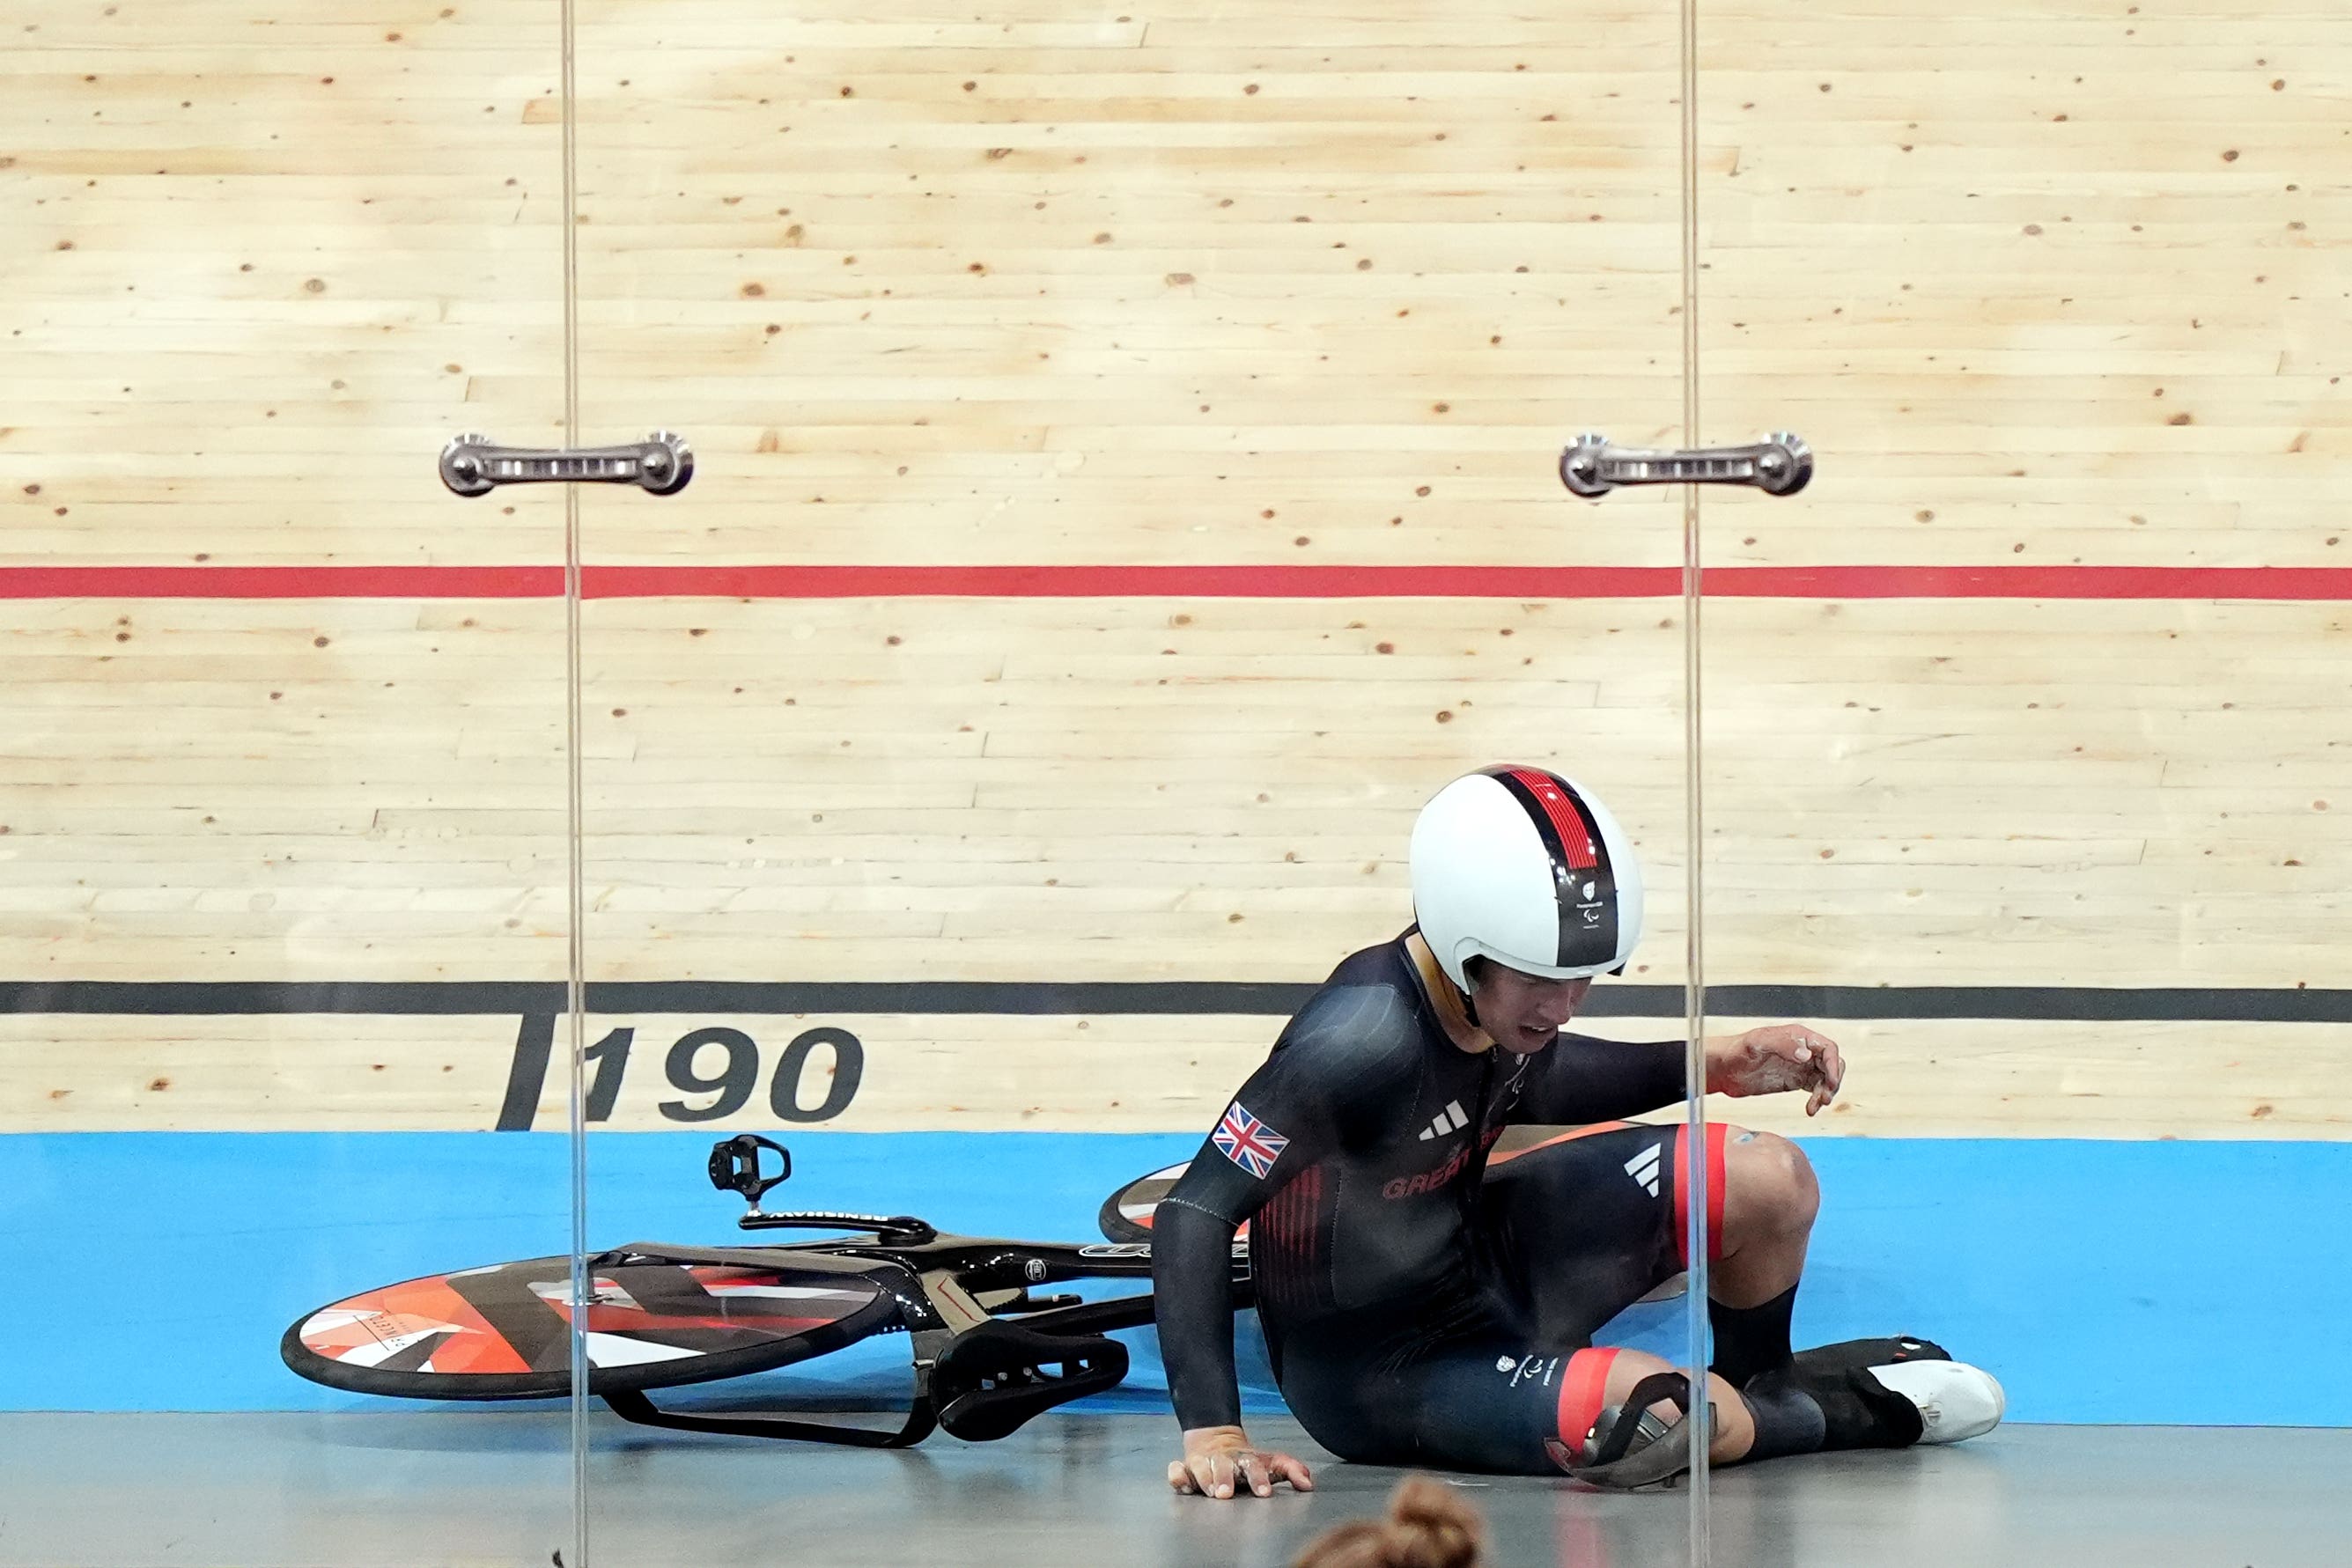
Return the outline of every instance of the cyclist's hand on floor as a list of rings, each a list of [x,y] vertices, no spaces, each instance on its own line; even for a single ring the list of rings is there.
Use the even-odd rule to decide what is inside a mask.
[[[1244,1487],[1261,1498],[1270,1496],[1276,1482],[1286,1482],[1298,1491],[1313,1490],[1311,1473],[1304,1463],[1288,1454],[1255,1448],[1240,1427],[1218,1427],[1185,1430],[1183,1458],[1171,1462],[1167,1475],[1171,1488],[1180,1494],[1195,1494],[1224,1500]]]

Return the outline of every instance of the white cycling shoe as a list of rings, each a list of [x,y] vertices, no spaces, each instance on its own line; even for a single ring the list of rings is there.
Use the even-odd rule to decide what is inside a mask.
[[[1868,1367],[1869,1375],[1891,1392],[1900,1394],[1919,1409],[1923,1426],[1918,1444],[1949,1444],[1983,1435],[1999,1425],[2005,1412],[2005,1393],[1997,1379],[1980,1368],[1949,1360],[1908,1360]]]

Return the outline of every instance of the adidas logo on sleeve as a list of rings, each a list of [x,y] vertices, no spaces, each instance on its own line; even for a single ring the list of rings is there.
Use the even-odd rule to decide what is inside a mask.
[[[1654,1144],[1643,1149],[1624,1164],[1623,1168],[1650,1196],[1656,1197],[1660,1191],[1661,1145]]]

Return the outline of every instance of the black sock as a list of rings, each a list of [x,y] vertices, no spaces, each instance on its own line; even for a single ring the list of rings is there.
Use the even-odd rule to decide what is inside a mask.
[[[1907,1447],[1919,1439],[1924,1423],[1916,1406],[1904,1396],[1887,1389],[1865,1370],[1853,1369],[1814,1375],[1793,1369],[1761,1374],[1740,1392],[1754,1421],[1757,1437],[1741,1463],[1824,1450]]]
[[[1749,1411],[1756,1429],[1754,1442],[1740,1462],[1749,1462],[1818,1451],[1826,1445],[1827,1421],[1820,1404],[1784,1377],[1766,1377],[1739,1393]]]
[[[1714,1345],[1712,1370],[1736,1388],[1743,1388],[1759,1373],[1787,1368],[1793,1358],[1790,1333],[1796,1285],[1778,1296],[1755,1307],[1735,1308],[1710,1299],[1708,1306]]]

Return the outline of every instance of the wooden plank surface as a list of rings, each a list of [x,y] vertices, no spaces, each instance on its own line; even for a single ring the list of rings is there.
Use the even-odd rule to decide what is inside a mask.
[[[1654,603],[603,601],[589,606],[584,780],[592,972],[604,978],[1040,978],[1070,965],[1097,978],[1305,979],[1410,918],[1401,852],[1419,800],[1466,765],[1508,756],[1562,767],[1611,800],[1637,839],[1654,888],[1643,977],[1678,979],[1683,849],[1675,614]],[[1738,601],[1710,610],[1706,769],[1711,973],[1717,983],[2340,984],[2352,920],[2339,872],[2352,860],[2331,711],[2342,698],[2338,606]],[[78,601],[37,609],[0,651],[11,885],[0,893],[0,959],[19,978],[529,978],[561,971],[564,763],[558,603]]]
[[[1280,1029],[1276,1018],[711,1014],[595,1016],[588,1021],[590,1103],[606,1088],[593,1130],[735,1132],[969,1130],[1205,1132]],[[1847,1090],[1829,1113],[1808,1121],[1797,1099],[1709,1100],[1709,1116],[1799,1135],[2154,1138],[2337,1139],[2352,1134],[2352,1102],[2324,1025],[1872,1020],[1827,1025],[1850,1059]],[[0,1016],[0,1131],[487,1131],[499,1124],[520,1030],[515,1018],[69,1018]],[[558,1021],[552,1066],[535,1077],[532,1126],[566,1126],[566,1028]],[[1613,1039],[1664,1040],[1679,1031],[1662,1020],[1600,1019],[1580,1027]],[[839,1089],[841,1033],[856,1056],[855,1082]],[[737,1069],[736,1109],[725,1108],[730,1064]],[[793,1116],[777,1113],[780,1076]],[[1722,1019],[1726,1030],[1759,1020]]]
[[[1670,444],[1682,410],[1674,18],[1654,6],[1428,11],[1318,0],[1107,16],[1037,0],[1003,11],[604,0],[580,7],[580,355],[588,440],[685,429],[700,465],[685,495],[584,494],[585,550],[596,561],[1674,563],[1679,497],[1565,498],[1551,465],[1575,430]],[[1413,806],[1454,771],[1507,756],[1579,773],[1629,821],[1653,873],[1641,979],[1682,977],[1681,618],[1669,602],[1157,601],[598,601],[585,611],[588,964],[596,978],[1310,979],[1409,915],[1402,849]],[[1704,440],[1796,428],[1822,456],[1802,497],[1708,497],[1706,554],[1718,563],[2342,564],[2352,419],[2335,186],[2352,44],[2331,10],[2209,0],[2150,16],[2003,0],[1927,26],[1900,0],[1846,0],[1829,11],[1705,10],[1700,99]],[[561,553],[556,491],[449,497],[431,458],[459,430],[552,442],[562,407],[558,56],[546,7],[503,0],[372,22],[320,3],[91,7],[34,0],[0,59],[0,563],[547,563]],[[1706,613],[1707,963],[1717,983],[2340,986],[2352,978],[2344,777],[2347,611],[2331,604],[1734,601]],[[565,965],[562,612],[559,603],[14,601],[0,645],[0,975],[18,979],[551,979]],[[1,1061],[11,1126],[481,1126],[502,1093],[511,1020],[24,1019]],[[2326,1026],[1886,1023],[1856,1028],[1877,1058],[1835,1131],[2341,1136],[2340,1055]],[[846,1126],[1181,1126],[1263,1040],[1265,1020],[883,1019]],[[661,1066],[656,1019],[613,1124],[660,1125]]]

